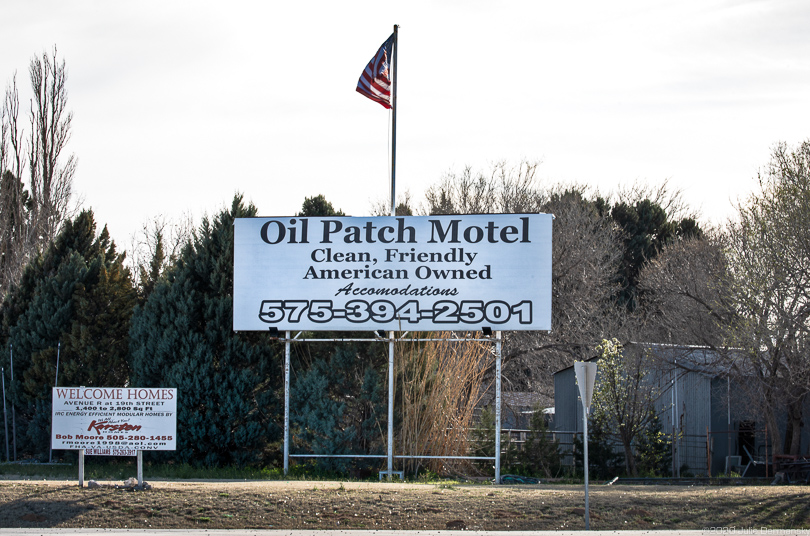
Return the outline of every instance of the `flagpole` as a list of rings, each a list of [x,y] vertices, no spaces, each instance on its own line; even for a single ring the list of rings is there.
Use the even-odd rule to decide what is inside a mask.
[[[394,383],[395,379],[394,366],[394,330],[388,332],[389,338],[388,387],[388,417],[387,466],[388,481],[392,480],[393,472],[394,454],[393,450],[394,434],[393,426],[394,420]],[[398,34],[398,25],[395,24],[393,34],[392,60],[391,65],[393,72],[392,82],[393,86],[391,106],[392,110],[392,127],[391,176],[391,217],[396,216],[395,177],[396,151],[396,110],[397,74]]]
[[[396,216],[396,201],[395,192],[396,176],[395,172],[396,168],[396,126],[397,94],[397,75],[398,67],[397,63],[398,49],[398,27],[395,23],[393,33],[394,37],[392,55],[392,60],[391,64],[393,72],[392,85],[393,83],[392,100],[392,139],[391,162],[391,216]]]

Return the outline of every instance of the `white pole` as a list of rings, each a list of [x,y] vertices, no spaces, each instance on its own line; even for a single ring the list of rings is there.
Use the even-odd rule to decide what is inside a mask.
[[[286,330],[285,341],[285,359],[284,372],[285,376],[284,385],[284,395],[285,399],[284,406],[284,449],[283,458],[284,474],[287,475],[289,470],[289,430],[290,426],[289,422],[290,388],[290,353],[291,347],[290,338],[291,332]]]
[[[143,488],[143,458],[141,450],[137,450],[137,486]]]
[[[78,471],[78,486],[81,488],[84,484],[84,470],[85,452],[84,448],[79,450]]]
[[[396,216],[396,204],[395,189],[396,180],[395,176],[396,160],[396,119],[397,101],[397,73],[398,67],[397,63],[398,49],[398,25],[394,25],[394,40],[393,45],[391,67],[393,72],[392,79],[392,136],[391,165],[391,216]]]
[[[729,464],[729,458],[732,454],[732,428],[730,396],[730,374],[727,378],[727,454],[726,471],[727,475],[730,471]]]
[[[9,448],[8,433],[8,421],[6,407],[5,379],[4,373],[4,369],[0,367],[0,376],[2,376],[2,387],[3,403],[4,423],[5,431],[4,435],[5,439],[5,444],[6,456],[7,462],[10,462]]]
[[[11,383],[10,387],[12,400],[11,402],[12,416],[13,450],[13,458],[16,463],[17,459],[16,427],[16,413],[15,398],[16,392],[13,373],[13,344],[10,343],[10,377]]]
[[[56,367],[55,380],[54,387],[58,387],[58,375],[60,356],[61,346],[61,342],[58,342],[57,356]],[[49,463],[53,462],[52,461],[52,454],[53,450],[52,445],[49,451]]]
[[[677,372],[674,368],[672,372],[673,377],[671,380],[671,428],[672,438],[671,447],[672,469],[672,475],[677,478],[678,474],[677,467],[677,462],[675,454],[676,448],[675,440],[677,436],[676,431],[676,416],[675,393],[675,376]]]
[[[54,386],[57,387],[58,385],[58,375],[60,358],[61,348],[61,342],[58,342],[57,355],[56,368],[55,377],[55,381]]]
[[[501,382],[502,367],[501,352],[501,331],[496,331],[496,404],[495,427],[495,484],[501,484],[501,407],[502,403]]]
[[[574,362],[574,370],[582,404],[583,414],[583,456],[584,476],[585,498],[585,529],[590,531],[589,500],[589,469],[588,446],[588,423],[587,421],[592,398],[597,370],[597,366],[595,363],[581,362]]]
[[[678,385],[677,364],[677,360],[675,360],[676,373],[675,380],[674,399],[675,407],[676,429],[676,438],[673,438],[675,443],[675,461],[677,473],[674,477],[679,478],[680,476],[680,448],[680,414],[678,404]]]
[[[393,464],[394,422],[394,334],[392,330],[389,334],[389,351],[388,374],[389,393],[388,404],[388,431],[387,460],[388,480],[392,480]]]
[[[396,217],[396,173],[396,126],[397,94],[397,74],[398,36],[398,25],[394,25],[393,29],[394,37],[391,67],[393,72],[392,77],[392,139],[391,162],[391,216]],[[389,331],[389,352],[388,375],[389,392],[388,397],[387,464],[388,480],[392,481],[393,465],[394,421],[394,331]]]
[[[589,515],[589,471],[588,464],[589,466],[588,449],[588,410],[589,408],[583,405],[583,418],[584,440],[584,476],[585,498],[585,530],[590,530]]]

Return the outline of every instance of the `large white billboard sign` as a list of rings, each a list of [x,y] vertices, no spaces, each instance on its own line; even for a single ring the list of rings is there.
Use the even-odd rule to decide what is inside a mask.
[[[358,331],[363,330],[426,331],[450,329],[478,330],[485,326],[497,330],[551,330],[551,260],[552,216],[548,214],[497,214],[483,215],[404,217],[316,217],[248,218],[235,220],[234,295],[233,329],[237,331],[266,330]]]
[[[86,450],[86,454],[109,455],[136,455],[137,450],[176,450],[177,388],[114,388],[92,387],[57,387],[52,389],[52,449]]]

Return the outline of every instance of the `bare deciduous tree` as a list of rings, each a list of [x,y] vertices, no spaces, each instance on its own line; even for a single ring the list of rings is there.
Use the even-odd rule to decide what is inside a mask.
[[[776,452],[799,453],[804,404],[810,392],[810,361],[808,357],[810,328],[810,142],[805,142],[794,150],[781,143],[774,148],[770,163],[759,173],[760,191],[738,205],[738,216],[721,231],[707,232],[702,238],[674,241],[644,269],[639,283],[645,292],[643,333],[648,340],[705,345],[714,349],[721,368],[737,378],[737,384],[765,420]],[[781,429],[780,421],[787,416],[787,426]]]
[[[738,207],[739,220],[729,225],[727,232],[730,274],[730,297],[736,313],[736,321],[732,326],[733,343],[744,351],[745,360],[740,368],[750,381],[756,380],[758,395],[765,404],[765,412],[775,449],[781,449],[790,454],[799,454],[804,402],[810,392],[810,361],[808,354],[810,339],[810,140],[791,150],[785,143],[775,146],[769,164],[760,174],[760,192]],[[777,414],[786,409],[788,419],[784,437],[777,425]]]
[[[656,386],[644,380],[652,372],[651,365],[652,360],[644,348],[638,347],[628,351],[615,339],[604,340],[595,348],[599,356],[599,380],[596,384],[593,401],[593,418],[607,425],[609,429],[618,435],[624,451],[626,473],[631,476],[638,476],[636,457],[633,446],[637,437],[650,423],[653,417],[651,406],[657,395]]]
[[[55,236],[61,223],[67,216],[77,162],[75,155],[71,154],[62,158],[71,134],[72,112],[67,110],[67,72],[64,59],[59,63],[55,46],[51,56],[44,54],[31,60],[29,71],[33,95],[30,113],[32,132],[28,153],[33,217],[37,231],[42,240],[49,241]]]
[[[164,273],[166,268],[172,264],[178,258],[182,248],[192,237],[194,226],[192,217],[186,214],[177,221],[171,222],[161,215],[143,225],[140,231],[132,236],[130,246],[128,250],[128,263],[140,298],[144,299],[150,294],[156,283]]]
[[[76,169],[76,158],[72,154],[64,158],[63,154],[70,138],[72,115],[67,109],[66,69],[64,60],[59,63],[55,47],[51,56],[44,54],[31,60],[29,72],[33,96],[30,109],[30,130],[27,139],[19,123],[20,101],[15,75],[6,90],[2,108],[2,142],[0,146],[0,258],[0,293],[6,293],[19,279],[25,266],[33,256],[55,237],[63,221],[71,216],[75,207],[71,207],[73,177]],[[27,163],[30,181],[27,185],[22,181]]]
[[[25,164],[25,151],[23,145],[23,133],[19,124],[19,95],[16,82],[16,72],[6,90],[2,111],[2,142],[0,158],[0,171],[8,170],[21,179]]]
[[[494,164],[488,172],[474,171],[469,165],[458,174],[449,171],[437,185],[431,186],[425,194],[427,205],[425,212],[429,214],[474,214],[497,213],[525,213],[538,212],[538,194],[535,184],[535,174],[540,162],[524,160],[512,167],[504,161]]]
[[[639,278],[639,289],[644,298],[638,311],[644,321],[640,339],[649,342],[708,346],[722,353],[727,345],[726,327],[733,317],[727,299],[728,260],[726,255],[725,238],[719,231],[709,231],[701,238],[678,239],[667,245],[661,253],[644,267]]]
[[[412,197],[409,190],[406,190],[398,196],[398,201],[395,210],[397,216],[410,216],[415,215]],[[373,203],[371,209],[371,216],[390,216],[391,212],[391,206],[390,199],[385,199],[381,200],[378,200]]]
[[[668,179],[666,179],[655,184],[637,182],[621,188],[612,197],[616,203],[625,203],[631,206],[640,200],[649,200],[662,208],[671,222],[687,218],[697,219],[699,214],[687,205],[683,197],[683,192],[681,188],[671,186]]]
[[[517,384],[512,389],[519,390],[528,389],[551,396],[553,392],[551,377],[557,371],[570,365],[576,360],[582,360],[593,356],[594,348],[603,338],[617,336],[628,340],[633,318],[615,304],[616,273],[622,254],[619,232],[610,218],[599,213],[594,203],[584,199],[584,187],[568,187],[558,189],[546,194],[539,205],[543,211],[554,215],[552,246],[552,330],[548,332],[508,332],[504,346],[505,358],[505,378]]]
[[[616,273],[623,254],[619,231],[610,216],[594,202],[586,198],[588,189],[578,185],[560,186],[544,190],[537,185],[535,178],[539,162],[525,160],[514,166],[500,161],[486,173],[476,172],[467,166],[461,173],[449,173],[426,193],[429,214],[541,212],[554,214],[552,245],[552,332],[509,332],[505,334],[504,351],[504,380],[509,390],[531,390],[552,399],[553,393],[552,376],[554,372],[571,364],[574,360],[592,356],[596,346],[602,339],[629,333],[630,316],[615,306]]]

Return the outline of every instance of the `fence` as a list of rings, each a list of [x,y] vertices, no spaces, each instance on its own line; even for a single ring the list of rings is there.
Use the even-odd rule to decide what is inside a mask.
[[[769,466],[773,459],[773,449],[768,440],[767,429],[741,428],[743,429],[710,431],[705,434],[680,434],[672,442],[672,434],[664,435],[671,444],[672,462],[672,475],[677,477],[684,476],[696,476],[736,472],[742,474],[750,462],[763,463],[768,459]],[[582,432],[572,431],[547,431],[548,437],[558,443],[563,465],[573,469],[575,464],[576,445],[575,438],[582,442]],[[514,429],[504,429],[502,432],[511,446],[519,452],[531,430]],[[623,455],[623,448],[617,435],[611,434],[608,440],[614,452]]]
[[[671,475],[679,477],[715,475],[734,471],[741,474],[751,458],[760,462],[772,456],[773,450],[768,442],[766,430],[743,429],[743,431],[733,430],[707,431],[706,435],[682,434],[671,443],[672,455],[672,466]],[[581,446],[582,432],[549,430],[545,432],[547,439],[557,442],[561,457],[562,464],[569,472],[574,472],[577,438]],[[501,429],[502,456],[522,451],[532,430],[526,429]],[[396,455],[397,460],[412,458],[437,458],[449,460],[491,460],[491,457],[460,456],[416,456]],[[607,437],[614,452],[623,456],[623,448],[617,435],[612,434]],[[727,467],[727,455],[737,461]],[[471,439],[469,448],[474,451],[477,443]],[[384,459],[384,455],[369,455],[364,457]],[[295,457],[318,457],[315,455],[298,455]],[[672,434],[664,434],[669,442],[672,438]]]
[[[709,458],[711,451],[707,449],[707,437],[696,435],[682,435],[672,444],[673,464],[673,475],[680,476],[688,474],[697,475],[708,475],[710,463]],[[553,441],[557,441],[562,458],[562,465],[573,471],[575,465],[576,445],[575,439],[578,439],[581,445],[582,437],[582,432],[572,431],[547,431],[547,437]],[[531,430],[517,429],[503,429],[502,441],[506,440],[507,444],[517,452],[521,451]],[[608,440],[614,452],[623,455],[623,449],[620,441],[616,435],[611,435]],[[667,435],[667,440],[671,441],[671,435]]]

